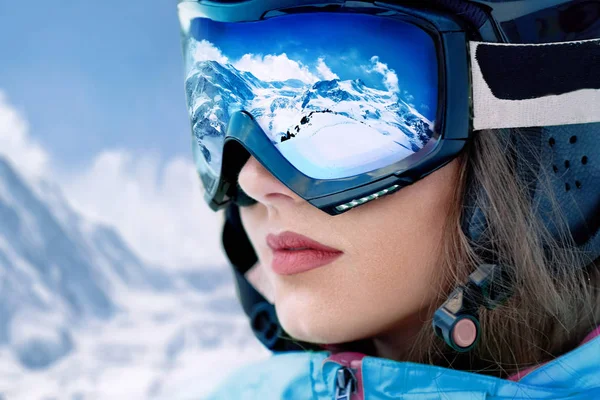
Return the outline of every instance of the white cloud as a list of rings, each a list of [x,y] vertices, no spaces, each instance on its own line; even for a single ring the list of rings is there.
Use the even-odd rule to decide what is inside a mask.
[[[241,58],[235,62],[231,60],[217,47],[211,42],[204,40],[198,42],[194,40],[190,40],[189,45],[189,61],[195,62],[210,61],[216,61],[222,64],[227,64],[231,63],[237,70],[250,72],[258,78],[264,81],[284,81],[290,79],[297,79],[308,84],[312,84],[322,79],[328,80],[339,79],[339,76],[333,72],[325,62],[323,58],[319,58],[316,67],[319,76],[317,76],[310,71],[309,67],[289,58],[286,53],[275,55],[246,54]]]
[[[216,61],[222,64],[228,64],[229,62],[228,58],[222,53],[220,49],[215,46],[211,42],[204,40],[198,42],[192,39],[190,43],[191,48],[190,50],[190,54],[195,62],[208,61]]]
[[[384,79],[384,84],[388,90],[394,93],[399,92],[399,88],[398,77],[393,69],[389,69],[388,65],[380,61],[378,56],[373,56],[370,60],[372,65],[366,70],[369,72],[375,72],[383,75]]]
[[[187,267],[200,264],[209,265],[223,264],[225,260],[220,249],[220,235],[222,215],[212,212],[204,202],[199,181],[192,163],[186,159],[179,158],[171,159],[163,165],[158,157],[121,150],[104,152],[98,155],[88,168],[63,181],[65,192],[76,208],[95,219],[115,226],[142,258],[170,267]]]
[[[29,177],[40,177],[47,174],[49,166],[49,157],[40,144],[32,138],[29,133],[29,125],[25,119],[8,102],[5,94],[0,90],[0,155],[6,158],[19,169],[21,173]]]
[[[266,56],[251,54],[246,54],[239,60],[233,64],[238,70],[250,72],[258,78],[264,81],[283,81],[289,79],[298,79],[310,85],[320,80],[310,72],[308,67],[299,62],[289,59],[287,54],[283,53],[279,55],[266,55]]]
[[[317,70],[322,77],[326,80],[329,80],[340,79],[338,75],[334,73],[333,72],[327,65],[324,60],[324,58],[319,58],[318,61],[317,66]]]
[[[192,162],[183,158],[176,158],[163,162],[157,157],[146,154],[134,154],[125,150],[106,151],[96,156],[86,168],[68,172],[57,172],[48,168],[52,163],[51,156],[29,135],[27,122],[0,91],[0,155],[8,158],[20,172],[31,178],[45,178],[58,183],[73,207],[87,217],[93,220],[113,225],[141,258],[153,263],[172,268],[221,264],[225,262],[220,247],[221,214],[213,213],[204,202],[199,180]]]

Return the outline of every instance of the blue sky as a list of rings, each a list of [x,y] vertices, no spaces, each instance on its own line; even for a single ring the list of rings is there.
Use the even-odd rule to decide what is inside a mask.
[[[192,25],[191,32],[198,41],[204,40],[213,43],[232,63],[249,54],[259,56],[286,54],[289,59],[298,62],[316,74],[317,59],[322,58],[331,71],[343,80],[360,78],[370,87],[385,90],[386,86],[381,72],[393,71],[397,76],[400,89],[415,97],[413,102],[417,109],[430,119],[435,119],[435,106],[437,99],[437,70],[435,49],[432,40],[422,31],[408,24],[395,20],[363,15],[352,16],[330,13],[277,17],[266,22],[238,24],[216,23],[209,20],[197,19]],[[380,74],[372,71],[374,64],[371,60],[375,55],[382,64]],[[422,104],[428,105],[423,109]]]
[[[0,65],[0,86],[15,107],[23,111],[31,126],[31,134],[67,168],[83,165],[102,149],[118,147],[155,152],[166,158],[178,154],[189,155],[189,123],[187,123],[182,80],[183,74],[179,30],[175,1],[114,0],[98,1],[59,0],[47,1],[18,1],[0,0],[0,52],[3,56]]]

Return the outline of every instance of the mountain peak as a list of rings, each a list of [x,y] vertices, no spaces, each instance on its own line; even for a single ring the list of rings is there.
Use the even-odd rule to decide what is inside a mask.
[[[336,88],[339,87],[340,80],[338,79],[334,79],[332,80],[326,80],[320,81],[314,84],[312,88],[317,91],[328,91]]]
[[[224,66],[218,62],[213,60],[207,60],[199,63],[200,67],[204,72],[208,69],[210,69],[217,72],[221,72],[228,71],[228,68]]]

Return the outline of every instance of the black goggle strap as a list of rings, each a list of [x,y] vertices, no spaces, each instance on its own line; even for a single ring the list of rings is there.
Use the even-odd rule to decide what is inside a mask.
[[[474,42],[470,43],[472,69],[474,130],[565,125],[600,122],[600,51],[600,39],[544,44],[503,44]]]

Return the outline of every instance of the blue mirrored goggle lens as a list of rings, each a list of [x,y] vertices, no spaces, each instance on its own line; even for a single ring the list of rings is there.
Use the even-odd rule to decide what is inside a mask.
[[[245,110],[251,114],[284,157],[303,174],[316,179],[338,179],[365,173],[395,164],[420,151],[433,136],[438,100],[438,64],[435,45],[431,37],[419,27],[395,18],[348,13],[309,13],[281,16],[257,22],[227,23],[198,18],[192,20],[189,35],[185,38],[186,86],[189,112],[192,120],[197,168],[205,183],[215,181],[220,174],[224,138],[231,115],[236,111]]]

